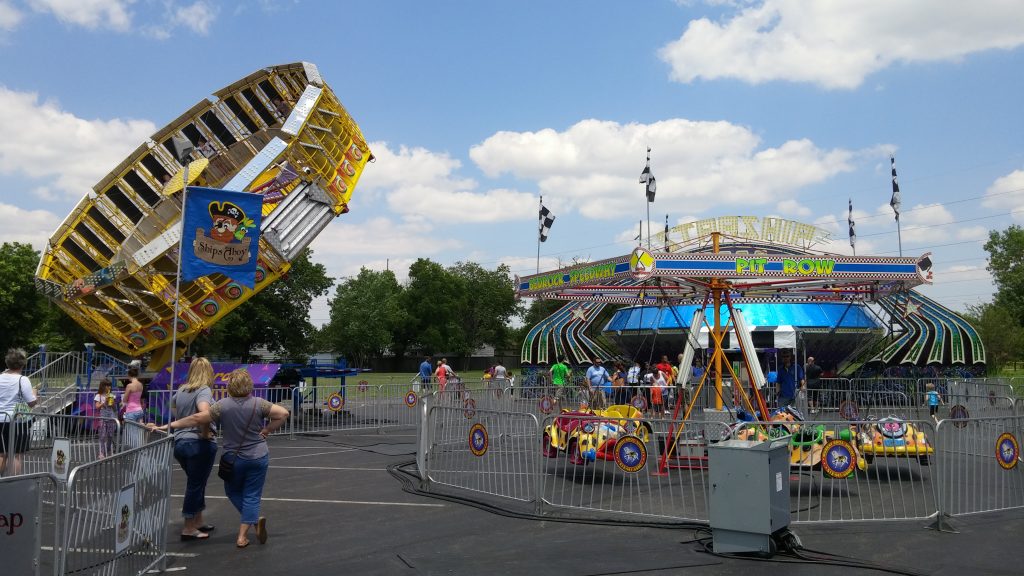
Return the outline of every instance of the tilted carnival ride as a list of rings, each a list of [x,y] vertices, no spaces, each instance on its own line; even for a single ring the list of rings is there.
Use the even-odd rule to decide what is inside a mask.
[[[178,247],[181,231],[183,174],[187,173],[190,185],[245,191],[264,196],[255,289],[250,290],[217,273],[181,284],[177,332],[178,342],[188,342],[288,271],[292,262],[335,217],[348,211],[349,200],[371,154],[359,128],[312,64],[301,62],[262,69],[212,94],[151,136],[88,192],[51,236],[35,274],[37,287],[102,343],[131,356],[153,353],[150,365],[160,366],[171,359]],[[185,136],[195,148],[186,171],[177,158],[171,138]]]

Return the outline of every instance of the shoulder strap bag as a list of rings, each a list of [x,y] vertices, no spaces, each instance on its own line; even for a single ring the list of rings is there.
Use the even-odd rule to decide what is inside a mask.
[[[241,441],[237,450],[235,451],[234,456],[231,460],[226,459],[227,454],[226,452],[221,455],[218,468],[218,477],[227,482],[231,482],[233,478],[233,465],[241,450]],[[259,401],[254,397],[254,407],[249,419],[243,431],[242,440],[244,440],[259,405]]]

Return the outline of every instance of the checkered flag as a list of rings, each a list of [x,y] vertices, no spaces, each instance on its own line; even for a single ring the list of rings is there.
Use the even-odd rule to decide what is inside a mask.
[[[855,226],[855,222],[853,218],[852,199],[849,199],[848,228],[848,232],[849,240],[851,247],[855,249],[856,235]]]
[[[891,197],[890,204],[895,213],[895,218],[897,222],[899,221],[901,204],[901,194],[899,188],[894,157],[891,156],[892,195]]]
[[[656,180],[650,168],[650,147],[647,150],[647,159],[645,167],[639,179],[639,183],[646,184],[646,193],[647,201],[650,203],[654,202],[656,191]]]
[[[539,242],[545,242],[548,236],[549,231],[555,219],[555,216],[551,214],[550,210],[541,203],[539,213]]]

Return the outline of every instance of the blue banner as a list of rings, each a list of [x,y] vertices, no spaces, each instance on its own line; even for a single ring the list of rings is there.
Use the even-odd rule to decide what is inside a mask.
[[[209,274],[220,273],[249,288],[254,288],[262,210],[262,195],[198,187],[189,187],[183,217],[183,232],[181,271],[183,281],[190,281]]]

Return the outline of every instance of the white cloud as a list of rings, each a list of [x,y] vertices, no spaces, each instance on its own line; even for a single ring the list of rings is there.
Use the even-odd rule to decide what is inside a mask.
[[[62,22],[92,29],[107,28],[119,31],[128,31],[131,26],[132,15],[128,8],[135,0],[30,0],[29,4],[35,11],[51,13]]]
[[[38,250],[42,249],[46,246],[50,233],[60,224],[61,218],[55,214],[44,210],[27,210],[8,204],[0,203],[0,222],[4,223],[0,228],[0,243],[7,242],[17,242],[28,243]]]
[[[8,1],[4,0],[0,0],[0,30],[9,31],[14,30],[20,23],[25,15]]]
[[[717,205],[734,204],[762,205],[794,198],[803,186],[822,182],[841,172],[850,171],[855,153],[843,149],[822,150],[808,140],[792,140],[773,148],[759,148],[760,140],[750,129],[723,121],[711,122],[674,119],[647,124],[622,124],[591,119],[581,121],[562,132],[546,129],[535,132],[499,132],[470,149],[470,156],[486,175],[495,176],[510,174],[518,178],[536,180],[545,199],[571,206],[590,218],[611,218],[642,203],[644,190],[638,181],[648,145],[652,148],[652,170],[658,181],[657,200],[685,204],[687,209],[698,213]]]
[[[956,238],[959,240],[980,240],[986,238],[988,235],[989,229],[983,226],[973,226],[962,228],[956,231]]]
[[[898,62],[954,61],[972,53],[993,49],[1011,49],[1024,44],[1024,20],[1019,2],[1000,0],[977,0],[973,2],[935,2],[931,0],[834,0],[826,2],[810,2],[794,0],[767,0],[755,6],[742,7],[718,23],[705,18],[691,21],[680,38],[664,46],[658,53],[671,67],[670,78],[687,84],[697,79],[733,78],[754,84],[777,80],[813,83],[828,89],[850,89],[858,87],[868,75]]]
[[[426,218],[447,224],[466,222],[497,222],[536,216],[536,196],[530,193],[500,188],[480,191],[474,180],[456,175],[462,164],[445,153],[437,153],[421,148],[409,148],[402,145],[396,152],[385,143],[372,143],[376,161],[368,167],[360,182],[361,190],[373,197],[383,196],[392,211],[414,221]]]
[[[1024,221],[1024,170],[1016,170],[1007,175],[999,178],[987,189],[982,205],[989,208],[1002,209],[1012,212],[1012,216],[1015,220]]]
[[[157,129],[153,122],[138,120],[85,120],[61,109],[58,103],[50,101],[40,101],[37,94],[13,91],[0,86],[0,125],[5,126],[5,137],[0,140],[0,175],[23,175],[30,178],[53,180],[44,186],[56,188],[73,198],[80,198],[107,172],[114,167]]]
[[[504,256],[499,258],[499,262],[508,266],[513,276],[514,274],[522,277],[537,273],[537,261],[536,256]],[[559,268],[560,262],[558,258],[549,256],[541,256],[539,263],[539,268],[541,272],[554,270]]]
[[[216,7],[203,0],[200,0],[190,5],[184,6],[174,6],[171,21],[173,25],[181,26],[189,29],[201,35],[208,34],[210,26],[215,19],[219,11]]]
[[[787,199],[776,204],[776,209],[782,213],[794,216],[804,217],[811,216],[812,211],[802,203],[794,199]]]
[[[953,230],[948,226],[941,226],[955,222],[955,217],[945,206],[938,204],[932,204],[926,205],[918,204],[911,209],[901,213],[901,232],[903,241],[912,243],[933,242],[949,238]]]

